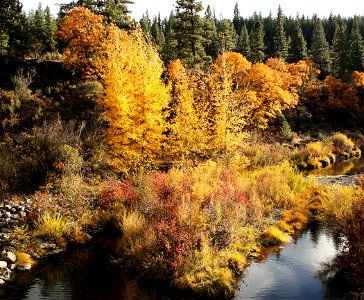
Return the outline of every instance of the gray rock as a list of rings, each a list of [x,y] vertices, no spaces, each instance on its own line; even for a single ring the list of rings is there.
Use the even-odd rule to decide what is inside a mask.
[[[10,280],[11,273],[10,269],[6,268],[1,268],[0,271],[0,279],[2,279],[6,281]]]
[[[8,265],[6,261],[0,261],[0,269],[4,269],[7,268],[7,264]]]
[[[22,271],[26,271],[31,269],[32,265],[28,263],[22,263],[24,264],[17,265],[17,270]]]
[[[4,256],[4,260],[8,262],[9,263],[13,263],[15,262],[17,258],[15,254],[13,252],[9,251],[7,251]]]

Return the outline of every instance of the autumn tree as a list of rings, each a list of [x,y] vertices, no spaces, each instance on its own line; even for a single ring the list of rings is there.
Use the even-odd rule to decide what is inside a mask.
[[[168,111],[168,131],[169,151],[175,159],[191,159],[195,160],[204,155],[208,147],[207,140],[208,130],[205,116],[208,109],[203,103],[202,98],[196,98],[197,90],[200,86],[198,75],[193,70],[189,70],[185,68],[180,60],[171,61],[168,67],[168,77],[171,87],[171,98]]]
[[[93,14],[89,9],[82,7],[76,7],[68,12],[66,16],[60,20],[60,29],[58,33],[60,40],[66,42],[66,47],[64,51],[65,58],[63,64],[74,72],[81,72],[85,77],[95,73],[95,67],[94,62],[95,56],[99,54],[103,42],[106,36],[106,31],[102,21],[102,16]]]

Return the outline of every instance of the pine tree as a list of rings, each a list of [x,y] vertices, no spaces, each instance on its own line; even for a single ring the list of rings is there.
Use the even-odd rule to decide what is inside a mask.
[[[264,60],[265,56],[264,49],[265,51],[264,38],[264,34],[263,25],[261,19],[262,18],[256,18],[255,23],[251,31],[249,36],[250,42],[250,59],[254,62],[261,62]]]
[[[286,59],[288,55],[287,39],[286,34],[284,27],[284,16],[281,8],[279,5],[278,12],[275,26],[274,43],[274,57]]]
[[[218,36],[215,17],[214,16],[210,6],[208,5],[205,11],[205,15],[203,20],[204,24],[204,36],[205,40],[204,45],[205,51],[207,56],[209,56],[214,59],[218,56]]]
[[[155,17],[153,18],[153,22],[151,28],[151,33],[154,43],[157,47],[157,49],[162,49],[164,45],[165,41],[165,39],[161,23],[160,14],[157,19],[157,17]]]
[[[238,3],[236,2],[234,7],[233,22],[234,28],[237,33],[240,33],[242,29],[243,24],[242,19],[242,17],[240,15],[240,11]]]
[[[175,32],[175,36],[178,42],[177,53],[178,57],[188,66],[196,69],[203,68],[211,61],[211,58],[206,55],[203,45],[205,41],[203,34],[203,23],[199,14],[203,9],[201,1],[191,0],[177,0],[176,13],[176,21],[173,28]]]
[[[1,52],[5,53],[18,54],[23,53],[25,45],[24,46],[25,38],[24,33],[25,17],[22,11],[22,4],[17,0],[2,0],[0,3],[0,42]]]
[[[350,59],[350,67],[351,71],[363,71],[364,69],[364,45],[363,38],[360,32],[359,23],[359,22],[358,18],[354,18],[354,21],[353,26],[350,33],[349,43],[350,47],[349,55]]]
[[[250,57],[250,43],[248,31],[246,25],[244,24],[241,31],[237,47],[239,52],[241,53],[246,57]]]
[[[139,21],[139,23],[146,38],[149,39],[151,38],[151,25],[152,23],[149,14],[148,9],[142,16],[142,17]]]
[[[56,21],[52,18],[50,8],[47,6],[45,10],[45,39],[44,43],[45,45],[45,50],[49,52],[53,52],[56,51],[56,42],[54,37],[57,30],[57,26]]]
[[[233,51],[237,49],[238,36],[231,21],[227,19],[226,19],[219,21],[217,30],[218,34],[218,41],[220,53],[222,53],[226,51]]]
[[[295,27],[293,32],[291,36],[291,40],[289,44],[289,58],[290,62],[296,62],[300,60],[304,60],[308,58],[307,51],[307,44],[302,31],[298,17],[297,17],[295,21]]]
[[[311,57],[313,61],[321,71],[321,76],[325,77],[330,71],[330,52],[329,45],[327,41],[322,23],[320,19],[316,19],[315,21],[313,33],[312,38]]]
[[[169,17],[169,18],[164,20],[165,36],[165,41],[164,46],[162,50],[162,59],[166,65],[169,61],[174,60],[177,58],[177,49],[178,43],[174,29],[175,24],[176,22],[176,18],[172,10]]]
[[[347,30],[346,26],[343,22],[339,22],[336,26],[335,32],[333,37],[332,52],[332,73],[338,78],[342,78],[343,75],[348,74],[349,70],[349,58],[347,44]]]
[[[264,51],[266,57],[270,57],[274,56],[274,42],[275,28],[275,24],[271,11],[267,17],[263,19],[264,38],[264,43],[265,47]]]

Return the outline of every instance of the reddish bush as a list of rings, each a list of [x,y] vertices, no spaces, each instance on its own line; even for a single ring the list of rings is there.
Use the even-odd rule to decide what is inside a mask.
[[[118,203],[130,204],[136,201],[138,195],[133,191],[133,187],[129,181],[124,182],[120,182],[116,180],[109,180],[102,185],[101,190],[99,194],[97,199],[97,203],[100,207],[105,208],[111,208]]]

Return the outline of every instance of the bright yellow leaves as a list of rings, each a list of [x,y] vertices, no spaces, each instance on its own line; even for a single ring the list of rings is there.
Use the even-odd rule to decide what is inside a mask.
[[[105,109],[105,117],[109,125],[106,131],[106,140],[109,145],[112,156],[112,164],[116,171],[127,173],[132,169],[138,169],[157,159],[161,154],[164,139],[163,132],[166,130],[163,111],[167,106],[170,92],[160,78],[163,71],[163,66],[156,50],[145,42],[139,30],[129,34],[113,25],[110,25],[107,30],[107,39],[103,44],[102,50],[96,61],[101,79],[105,87],[105,96],[99,100]]]
[[[271,59],[264,63],[253,64],[239,53],[228,52],[220,55],[210,67],[210,72],[203,73],[185,68],[179,60],[170,62],[165,76],[162,62],[155,48],[147,44],[139,29],[129,33],[120,29],[113,25],[104,25],[100,17],[83,8],[74,8],[62,19],[59,35],[67,44],[64,64],[77,72],[81,71],[84,76],[97,76],[104,86],[104,95],[98,100],[104,109],[104,118],[109,123],[105,131],[105,140],[109,146],[110,162],[116,171],[126,174],[162,160],[206,159],[224,152],[242,144],[248,128],[255,127],[266,128],[269,119],[277,113],[298,103],[298,90],[308,74],[309,66],[304,62],[287,65],[282,60]]]

